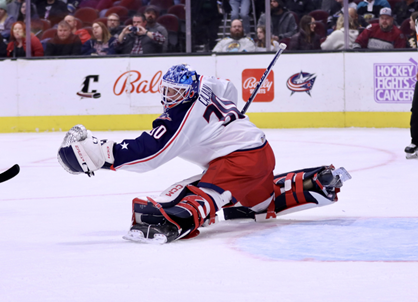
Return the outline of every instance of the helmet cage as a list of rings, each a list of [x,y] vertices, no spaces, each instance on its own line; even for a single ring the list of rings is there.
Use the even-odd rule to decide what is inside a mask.
[[[174,83],[164,80],[162,80],[161,85],[160,83],[159,91],[161,95],[163,103],[166,108],[171,108],[175,106],[180,104],[188,99],[190,91],[192,87],[192,86],[188,84],[184,84]],[[175,93],[174,94],[170,93],[169,95],[169,88],[175,91]]]
[[[166,110],[174,107],[185,102],[195,101],[198,96],[199,81],[199,77],[193,69],[189,65],[185,64],[179,64],[171,67],[163,77],[159,87],[159,91],[161,95],[162,102]]]

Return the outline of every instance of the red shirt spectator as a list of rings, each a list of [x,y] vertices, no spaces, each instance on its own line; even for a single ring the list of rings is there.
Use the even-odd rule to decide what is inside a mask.
[[[26,28],[25,23],[18,21],[13,24],[11,31],[10,41],[7,47],[7,57],[26,57],[26,34],[25,36]],[[31,32],[31,54],[33,57],[44,56],[44,51],[42,45],[38,38],[33,34]]]
[[[380,11],[379,23],[369,25],[357,38],[352,48],[384,49],[402,48],[406,48],[406,41],[405,37],[401,31],[393,24],[394,22],[392,15],[392,12],[390,8],[382,8]]]

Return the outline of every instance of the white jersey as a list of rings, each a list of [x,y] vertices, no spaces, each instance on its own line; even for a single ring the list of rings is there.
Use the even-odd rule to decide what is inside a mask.
[[[249,121],[248,117],[240,113],[237,107],[237,91],[231,82],[206,76],[200,76],[199,96],[196,101],[181,104],[169,109],[154,121],[152,131],[143,133],[137,138],[133,140],[125,140],[113,147],[115,161],[112,169],[121,169],[139,172],[145,172],[156,168],[177,156],[196,164],[205,169],[209,164],[213,160],[239,150],[246,150],[262,146],[266,142],[264,133]]]
[[[215,52],[255,52],[256,48],[255,44],[252,39],[248,38],[249,37],[244,37],[238,40],[233,39],[229,37],[225,38],[218,42],[212,51]]]

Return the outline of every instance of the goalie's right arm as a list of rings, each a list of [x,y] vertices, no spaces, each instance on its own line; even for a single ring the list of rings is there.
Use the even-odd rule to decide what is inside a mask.
[[[58,160],[64,169],[68,172],[72,174],[86,173],[89,176],[94,175],[94,171],[95,171],[101,168],[108,168],[114,163],[113,149],[114,141],[104,140],[99,141],[96,137],[93,136],[91,132],[81,125],[76,125],[68,131],[58,152]]]

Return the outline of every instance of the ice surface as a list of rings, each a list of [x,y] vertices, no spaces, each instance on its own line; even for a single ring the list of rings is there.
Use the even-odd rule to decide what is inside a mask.
[[[172,183],[201,172],[200,168],[178,159],[146,174],[124,172],[98,171],[92,179],[84,175],[72,175],[64,171],[57,162],[56,153],[65,133],[46,133],[0,134],[0,173],[18,162],[22,170],[16,178],[0,184],[0,301],[211,301],[418,301],[418,198],[416,193],[418,181],[418,160],[406,160],[403,150],[410,141],[408,129],[310,129],[264,130],[276,154],[276,173],[327,164],[345,167],[353,178],[344,184],[337,204],[283,216],[271,222],[257,223],[250,221],[221,222],[201,230],[201,236],[164,245],[144,245],[122,240],[130,225],[131,201],[134,197],[157,194]],[[96,137],[117,140],[137,137],[139,132],[95,132]]]

